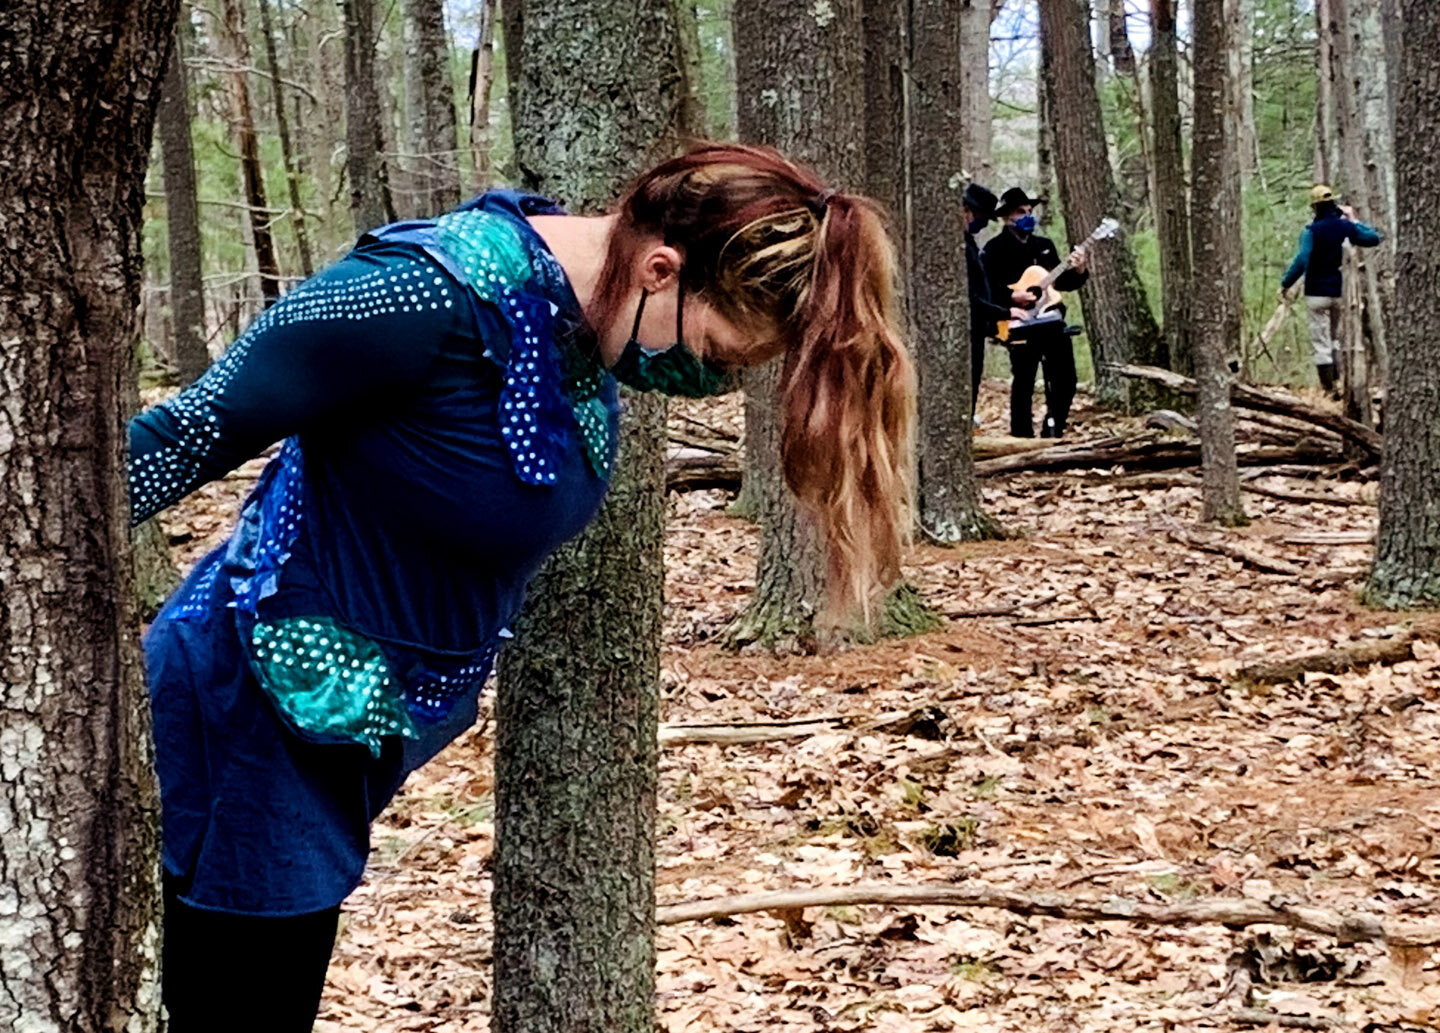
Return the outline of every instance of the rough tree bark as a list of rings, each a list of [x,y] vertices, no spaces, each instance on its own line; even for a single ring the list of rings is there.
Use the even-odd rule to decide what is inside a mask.
[[[889,210],[908,284],[908,208],[907,95],[909,43],[905,0],[863,0],[862,20],[864,60],[865,174],[865,191]]]
[[[1195,87],[1193,143],[1194,181],[1191,211],[1195,271],[1192,300],[1196,378],[1199,385],[1198,416],[1202,453],[1202,519],[1227,525],[1241,524],[1245,519],[1240,497],[1228,357],[1236,352],[1234,294],[1228,283],[1240,275],[1240,225],[1238,163],[1234,156],[1238,133],[1227,117],[1229,82],[1226,45],[1225,0],[1195,0]]]
[[[591,528],[551,559],[535,582],[517,629],[517,641],[501,661],[496,762],[497,804],[493,1028],[499,1033],[646,1033],[654,1029],[654,832],[662,568],[664,398],[627,396],[621,446],[606,503]],[[641,0],[620,10],[602,0],[553,0],[524,9],[532,31],[525,38],[514,115],[517,156],[541,190],[581,212],[602,210],[639,171],[673,149],[683,99],[681,57],[673,0]],[[507,57],[521,49],[507,36]]]
[[[269,88],[273,104],[277,135],[281,146],[282,165],[285,171],[292,224],[303,275],[309,277],[315,270],[305,221],[305,213],[301,198],[296,158],[292,144],[289,122],[285,105],[285,88],[282,78],[270,8],[271,0],[257,0],[269,79]]]
[[[1154,185],[1153,196],[1158,237],[1162,290],[1165,350],[1170,361],[1162,364],[1191,376],[1195,370],[1189,336],[1188,313],[1191,273],[1191,252],[1178,85],[1179,81],[1176,30],[1176,0],[1151,0],[1151,42],[1149,61],[1153,131]]]
[[[993,177],[992,153],[993,143],[992,105],[989,81],[989,53],[992,0],[960,0],[958,38],[959,53],[952,56],[952,64],[957,65],[960,81],[954,85],[954,99],[963,109],[955,115],[961,134],[960,167],[971,180],[988,185]],[[916,37],[912,45],[927,46],[927,41]],[[952,31],[949,38],[954,42],[957,33]],[[911,16],[918,19],[920,12],[914,11]]]
[[[344,26],[347,168],[350,185],[350,202],[357,234],[394,220],[395,214],[384,159],[384,138],[381,124],[382,110],[376,82],[376,29],[374,0],[343,0]]]
[[[1399,289],[1408,300],[1406,318],[1397,322],[1392,353],[1380,495],[1380,524],[1375,561],[1365,595],[1371,605],[1393,608],[1440,604],[1440,424],[1434,417],[1440,409],[1440,341],[1433,332],[1440,315],[1440,268],[1434,253],[1440,237],[1440,210],[1432,203],[1407,203],[1396,226]],[[1440,47],[1440,8],[1428,0],[1401,0],[1403,32],[1399,47],[1397,122],[1406,128],[1395,140],[1396,184],[1399,196],[1409,199],[1440,197],[1440,172],[1434,160],[1433,142],[1440,131],[1440,64],[1433,59]]]
[[[770,144],[815,167],[827,181],[838,187],[858,188],[865,180],[864,120],[865,86],[860,0],[839,0],[812,8],[791,0],[737,0],[734,10],[739,128],[741,139]],[[734,644],[805,645],[813,639],[815,617],[823,603],[824,557],[819,535],[785,489],[779,459],[778,369],[771,368],[746,374],[746,489],[757,508],[762,537],[754,598],[729,635]]]
[[[411,156],[412,183],[419,212],[427,216],[447,211],[460,202],[461,192],[454,90],[450,70],[449,39],[445,25],[443,0],[405,0],[405,13],[411,50],[407,62],[408,90],[415,96],[417,116],[414,137],[418,152]]]
[[[157,116],[161,143],[170,279],[170,300],[174,325],[174,358],[180,384],[187,385],[207,369],[209,357],[205,342],[205,319],[200,226],[188,87],[183,61],[183,34],[177,31],[161,94]]]
[[[1042,61],[1053,108],[1052,130],[1059,187],[1069,240],[1077,244],[1105,217],[1118,215],[1120,199],[1108,156],[1089,31],[1089,9],[1085,0],[1040,0]],[[1149,308],[1128,243],[1117,236],[1094,246],[1090,257],[1091,277],[1081,292],[1086,330],[1093,356],[1097,399],[1105,404],[1128,405],[1130,397],[1125,379],[1116,376],[1109,367],[1121,362],[1152,362],[1160,345],[1160,331]]]
[[[248,77],[251,60],[242,11],[238,0],[224,0],[223,9],[225,47],[235,68],[229,73],[234,129],[239,147],[250,234],[264,305],[272,304],[280,296],[280,275],[270,227],[271,217],[267,200]]]
[[[961,89],[978,87],[961,69],[962,54],[967,52],[963,31],[982,31],[988,48],[989,6],[984,4],[982,20],[966,19],[950,0],[910,0],[910,195],[912,210],[926,214],[913,223],[910,249],[913,337],[919,376],[919,515],[922,530],[933,542],[948,544],[997,536],[1000,528],[983,510],[972,458],[970,340],[966,258],[962,241],[965,229],[961,200],[967,179],[952,155],[951,141],[970,137],[962,118],[974,109],[959,96]]]
[[[498,0],[481,0],[477,16],[479,25],[477,44],[472,54],[468,102],[470,142],[473,174],[472,185],[476,193],[490,186],[492,177],[490,121],[490,106],[494,75],[494,43]]]
[[[9,0],[0,11],[0,135],[5,142],[0,192],[0,562],[0,913],[0,1027],[30,1033],[149,1033],[158,1027],[159,868],[158,795],[151,767],[149,707],[140,674],[123,465],[126,415],[134,400],[133,344],[141,276],[140,235],[152,126],[174,30],[178,0]]]

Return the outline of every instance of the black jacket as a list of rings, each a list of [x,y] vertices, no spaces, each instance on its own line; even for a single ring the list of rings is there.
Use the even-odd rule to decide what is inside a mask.
[[[1053,269],[1061,263],[1055,244],[1050,239],[1034,234],[1023,240],[1007,225],[986,244],[983,250],[983,263],[989,279],[990,297],[996,302],[1004,302],[1008,308],[1012,292],[1010,285],[1018,281],[1026,269],[1033,265],[1038,265],[1048,270]],[[1069,269],[1056,280],[1055,288],[1062,292],[1076,290],[1088,280],[1088,273]]]
[[[1009,305],[992,299],[990,282],[982,259],[980,250],[973,234],[966,232],[965,240],[971,331],[973,338],[984,338],[994,333],[997,320],[1009,319]],[[1008,301],[1007,297],[999,300]]]

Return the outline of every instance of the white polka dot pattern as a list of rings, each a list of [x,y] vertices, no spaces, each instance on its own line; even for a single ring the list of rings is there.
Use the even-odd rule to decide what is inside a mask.
[[[430,265],[417,266],[407,269],[377,271],[342,280],[326,280],[321,276],[306,281],[256,318],[216,363],[188,389],[159,406],[174,419],[179,437],[175,443],[131,458],[128,472],[132,519],[138,523],[174,502],[206,480],[206,462],[225,433],[216,407],[245,363],[254,343],[271,328],[295,324],[361,320],[404,313],[430,313],[452,308],[456,301],[451,281]]]

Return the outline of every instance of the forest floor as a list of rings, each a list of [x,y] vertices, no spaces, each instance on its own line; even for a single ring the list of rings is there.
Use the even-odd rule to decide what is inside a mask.
[[[1302,574],[1268,574],[1238,560],[1193,549],[1172,534],[1198,518],[1196,488],[1129,487],[1082,476],[1028,474],[984,481],[986,504],[1018,537],[949,549],[916,547],[906,573],[941,613],[1012,608],[992,616],[951,617],[936,633],[811,657],[725,653],[716,641],[753,590],[757,529],[728,513],[722,492],[671,495],[661,721],[754,723],[839,718],[813,735],[745,745],[661,746],[658,897],[662,904],[768,889],[979,879],[1014,890],[1160,902],[1273,897],[1375,915],[1401,927],[1440,915],[1440,647],[1418,642],[1409,661],[1255,689],[1234,682],[1237,667],[1389,635],[1407,616],[1366,611],[1355,600],[1370,546],[1287,542],[1314,532],[1373,531],[1375,507],[1305,504],[1247,495],[1252,523],[1229,538]],[[658,941],[658,1024],[663,1031],[1095,1031],[1240,1029],[1239,1005],[1285,1016],[1284,1026],[1398,1031],[1440,1028],[1440,952],[1352,945],[1289,930],[1083,922],[974,909],[849,906],[807,911],[808,927],[766,913],[662,927]],[[346,905],[318,1030],[472,1031],[489,1029],[493,723],[487,718],[412,779],[374,829],[370,873]],[[177,508],[167,527],[187,562],[224,534],[255,463]],[[1081,407],[1071,436],[1084,440],[1138,424]],[[1003,385],[988,382],[981,402],[988,429],[1003,426]],[[1325,492],[1372,501],[1374,483],[1328,481]],[[704,413],[715,424],[739,421],[734,403]],[[1236,969],[1251,973],[1249,1000],[1233,990]],[[1271,487],[1308,487],[1292,478],[1272,478]]]

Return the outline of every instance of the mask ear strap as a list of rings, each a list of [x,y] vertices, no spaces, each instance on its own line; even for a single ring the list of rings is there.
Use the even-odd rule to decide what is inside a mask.
[[[677,299],[676,344],[684,348],[685,344],[683,329],[684,302],[685,298],[683,279],[677,278]]]
[[[642,289],[642,297],[636,312],[630,336],[630,340],[638,342],[638,334],[645,305],[648,298],[648,290]]]

